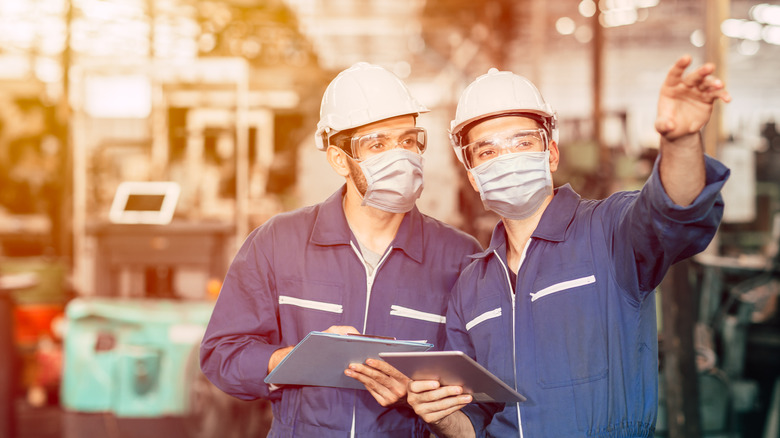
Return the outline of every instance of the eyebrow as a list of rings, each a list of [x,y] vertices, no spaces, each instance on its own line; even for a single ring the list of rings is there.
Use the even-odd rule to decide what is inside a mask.
[[[411,129],[407,129],[400,134],[400,136],[415,134],[417,134],[418,130],[415,128],[409,128]]]
[[[370,133],[365,135],[370,135],[375,137],[378,138],[387,138],[388,136],[386,131],[379,131],[381,132]],[[416,134],[417,132],[417,128],[410,128],[400,133],[401,137],[403,135]]]
[[[495,145],[495,141],[492,139],[482,139],[484,140],[479,140],[474,143],[477,147],[482,147]]]

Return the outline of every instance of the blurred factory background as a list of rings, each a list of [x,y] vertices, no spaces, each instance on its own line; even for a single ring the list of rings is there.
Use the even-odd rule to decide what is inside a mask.
[[[704,133],[706,151],[731,167],[724,222],[706,254],[676,266],[659,289],[659,335],[661,358],[658,437],[780,437],[780,341],[778,250],[780,239],[780,49],[780,2],[751,0],[163,0],[0,0],[0,355],[0,437],[261,437],[271,417],[266,403],[231,400],[204,380],[197,367],[197,347],[229,261],[247,233],[275,214],[321,201],[342,183],[312,142],[323,90],[337,72],[361,60],[383,65],[404,79],[430,111],[418,121],[430,132],[420,210],[465,230],[486,243],[497,217],[485,212],[453,154],[445,134],[462,88],[491,67],[514,71],[534,81],[560,116],[562,163],[554,184],[571,183],[584,197],[603,197],[616,190],[641,188],[656,155],[658,139],[653,127],[658,89],[669,67],[680,54],[691,53],[695,65],[713,61],[733,96],[733,103],[718,106]],[[158,214],[140,218],[129,205],[134,196],[159,203],[134,209]],[[152,183],[121,188],[127,181]]]

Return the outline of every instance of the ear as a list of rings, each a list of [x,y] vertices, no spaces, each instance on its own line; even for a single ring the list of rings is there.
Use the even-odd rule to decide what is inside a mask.
[[[473,174],[467,170],[466,172],[467,174],[468,179],[473,189],[478,193],[479,193],[479,189],[474,178]]]
[[[346,178],[349,174],[349,168],[347,164],[347,158],[344,152],[340,149],[334,146],[330,145],[326,151],[328,161],[331,166],[336,172],[338,174]]]
[[[557,170],[559,162],[559,151],[557,143],[558,142],[552,141],[549,144],[549,148],[550,154],[549,158],[550,162],[550,168],[551,174]]]

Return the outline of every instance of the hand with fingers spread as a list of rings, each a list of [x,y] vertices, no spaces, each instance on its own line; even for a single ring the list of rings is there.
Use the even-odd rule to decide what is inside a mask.
[[[658,113],[655,125],[656,130],[661,134],[659,175],[664,189],[671,200],[678,206],[688,206],[696,199],[705,186],[705,165],[700,131],[710,118],[715,101],[719,99],[725,102],[731,102],[731,96],[726,90],[723,81],[713,75],[715,65],[707,63],[685,75],[685,70],[691,65],[691,57],[686,55],[679,58],[669,71],[661,89],[658,104]]]
[[[405,375],[386,362],[381,360],[373,359],[367,359],[365,364],[352,363],[344,374],[361,382],[380,405],[384,407],[388,407],[405,401],[407,394],[407,384],[410,380]]]
[[[684,136],[697,133],[709,120],[714,102],[719,98],[725,102],[730,102],[731,98],[722,80],[713,75],[716,66],[709,63],[702,66],[685,75],[685,70],[690,66],[692,59],[688,54],[679,58],[669,71],[661,89],[658,104],[658,113],[654,128],[668,141],[673,141]]]
[[[472,401],[472,395],[463,394],[463,388],[459,386],[441,386],[438,381],[409,381],[408,388],[407,402],[414,409],[415,413],[429,425],[438,437],[472,437],[476,435],[470,420],[459,410]]]

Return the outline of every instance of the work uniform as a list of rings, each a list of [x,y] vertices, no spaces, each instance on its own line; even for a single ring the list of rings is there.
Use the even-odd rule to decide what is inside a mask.
[[[658,161],[641,192],[619,192],[602,201],[583,200],[568,185],[558,188],[524,250],[516,278],[507,267],[507,243],[503,222],[496,225],[489,248],[473,257],[456,284],[447,316],[448,348],[464,351],[526,397],[527,401],[515,404],[470,404],[463,409],[479,436],[511,437],[653,437],[657,410],[658,360],[655,291],[671,264],[704,250],[714,235],[722,217],[723,205],[719,192],[730,171],[712,158],[706,157],[706,187],[691,206],[677,207],[665,193],[658,172]]]
[[[445,314],[450,292],[469,255],[482,250],[476,239],[422,213],[415,207],[405,215],[394,239],[373,271],[366,266],[358,244],[348,225],[342,206],[346,185],[323,203],[276,216],[250,234],[230,266],[201,346],[201,367],[206,376],[222,390],[240,399],[269,398],[272,402],[274,418],[269,437],[346,437],[352,435],[359,437],[424,437],[425,425],[406,404],[391,408],[381,407],[368,391],[304,386],[286,386],[273,390],[263,382],[271,354],[279,348],[296,344],[312,331],[322,331],[333,325],[352,325],[363,333],[407,340],[425,340],[441,350],[445,343]],[[317,364],[312,362],[312,369],[317,372]]]

